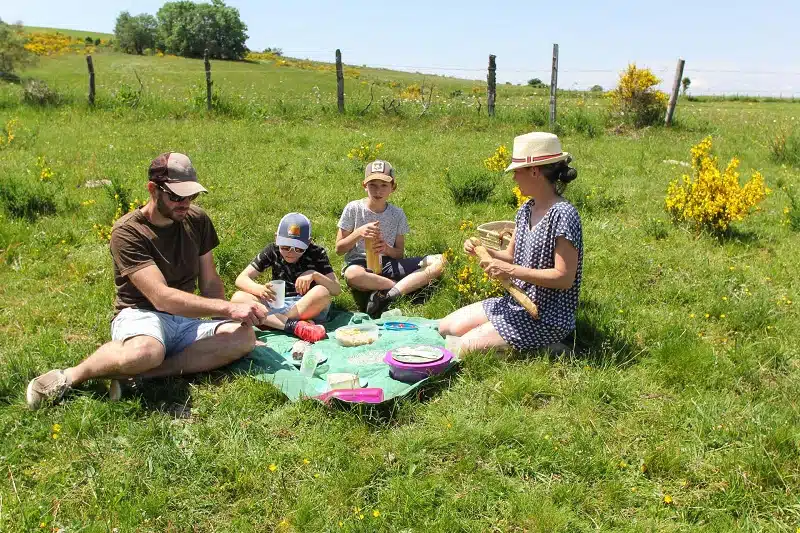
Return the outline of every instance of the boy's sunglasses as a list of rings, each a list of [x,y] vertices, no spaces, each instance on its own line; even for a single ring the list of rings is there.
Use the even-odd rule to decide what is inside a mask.
[[[200,193],[196,193],[192,195],[188,196],[180,196],[175,194],[171,191],[167,189],[160,184],[156,186],[163,192],[167,194],[170,201],[177,203],[182,202],[186,200],[193,201],[198,197]]]
[[[280,250],[284,252],[292,252],[301,254],[304,253],[305,249],[299,248],[300,247],[286,246],[279,246]]]

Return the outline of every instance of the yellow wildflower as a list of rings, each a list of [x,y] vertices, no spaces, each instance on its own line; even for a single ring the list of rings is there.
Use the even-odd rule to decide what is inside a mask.
[[[276,464],[272,463],[268,466],[268,467],[271,472],[275,472],[278,468]]]
[[[665,494],[662,501],[663,501],[664,504],[669,505],[673,504],[673,499],[670,494]]]

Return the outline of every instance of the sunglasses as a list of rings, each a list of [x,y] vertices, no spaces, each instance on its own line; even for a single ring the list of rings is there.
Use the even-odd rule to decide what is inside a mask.
[[[288,246],[279,246],[280,250],[287,253],[290,252],[298,253],[300,254],[304,253],[305,249],[299,248],[300,247]]]
[[[182,202],[186,200],[193,201],[198,197],[200,193],[196,193],[192,195],[188,196],[180,196],[175,194],[161,185],[156,185],[162,192],[166,193],[170,201],[177,203]]]

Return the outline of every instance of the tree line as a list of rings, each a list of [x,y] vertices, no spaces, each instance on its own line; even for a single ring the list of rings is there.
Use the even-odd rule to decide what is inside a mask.
[[[208,49],[210,58],[223,59],[243,59],[248,50],[245,45],[247,27],[241,19],[238,9],[226,5],[223,0],[214,0],[210,3],[196,3],[186,0],[165,3],[154,16],[146,13],[133,16],[127,11],[122,11],[117,18],[114,31],[116,44],[121,51],[132,54],[142,54],[157,50],[167,54],[196,58],[203,57],[204,50]]]

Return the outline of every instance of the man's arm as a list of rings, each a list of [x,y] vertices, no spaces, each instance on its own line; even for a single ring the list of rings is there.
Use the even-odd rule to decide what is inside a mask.
[[[223,283],[216,270],[212,250],[199,257],[200,265],[199,278],[198,282],[201,295],[207,298],[225,299],[224,287]]]
[[[153,264],[129,274],[129,278],[136,288],[148,299],[158,311],[180,316],[196,318],[211,316],[224,316],[251,326],[259,323],[266,315],[266,308],[261,304],[255,302],[242,304],[228,302],[222,299],[204,297],[169,287],[159,268]]]

